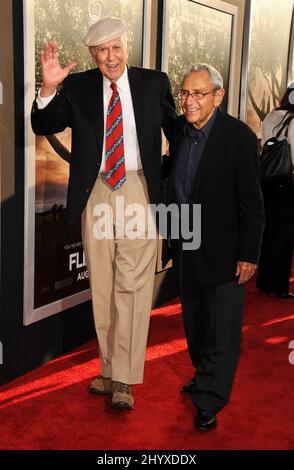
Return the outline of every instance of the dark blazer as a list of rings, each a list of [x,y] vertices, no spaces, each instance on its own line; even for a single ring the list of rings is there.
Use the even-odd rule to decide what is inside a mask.
[[[103,104],[103,76],[98,68],[84,72],[70,75],[64,80],[62,88],[46,108],[39,110],[35,100],[32,107],[31,120],[33,131],[38,135],[48,135],[60,132],[67,127],[72,127],[72,145],[67,200],[67,213],[66,224],[68,231],[72,229],[85,207],[100,168],[102,155],[104,131]],[[161,127],[169,139],[170,122],[175,119],[176,114],[169,81],[166,73],[135,67],[129,67],[128,74],[133,103],[137,132],[138,141],[144,174],[147,182],[150,202],[158,204],[161,200]]]
[[[257,263],[258,259],[264,222],[263,203],[259,183],[259,162],[257,140],[255,135],[246,124],[218,110],[215,122],[210,132],[198,170],[194,181],[190,204],[201,204],[201,245],[198,250],[182,252],[181,280],[186,289],[193,288],[193,283],[197,281],[204,286],[221,285],[236,279],[235,274],[237,261]],[[174,128],[170,144],[170,149],[172,166],[167,188],[168,202],[174,201],[174,183],[175,169],[183,139],[183,127],[186,121],[184,116],[180,116],[174,123]]]

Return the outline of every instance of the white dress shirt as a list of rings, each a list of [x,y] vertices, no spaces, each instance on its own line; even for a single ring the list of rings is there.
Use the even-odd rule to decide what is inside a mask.
[[[56,91],[51,95],[48,97],[41,97],[40,92],[41,89],[39,89],[38,92],[36,99],[37,105],[39,110],[40,109],[44,109],[51,101],[54,97],[56,95],[57,91]]]
[[[131,93],[128,77],[127,66],[124,72],[120,78],[118,79],[116,83],[121,102],[123,117],[124,150],[125,156],[125,165],[126,171],[135,171],[141,169],[142,165],[139,148],[136,127],[134,112]],[[103,75],[103,99],[104,121],[104,133],[102,159],[101,166],[99,172],[105,172],[105,147],[106,121],[107,111],[109,102],[112,95],[111,81]],[[40,89],[36,99],[39,110],[45,108],[55,96],[56,92],[49,97],[44,98],[40,96]]]

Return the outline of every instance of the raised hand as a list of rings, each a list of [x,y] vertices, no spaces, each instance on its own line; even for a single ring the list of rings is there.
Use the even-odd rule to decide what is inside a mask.
[[[41,53],[41,57],[42,77],[43,84],[40,93],[42,97],[50,96],[54,93],[57,87],[69,74],[76,64],[75,62],[68,63],[66,67],[62,68],[59,63],[57,47],[53,42],[47,42],[44,47]]]

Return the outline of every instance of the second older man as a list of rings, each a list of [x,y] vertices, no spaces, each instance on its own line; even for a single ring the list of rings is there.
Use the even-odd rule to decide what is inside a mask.
[[[256,136],[244,123],[219,110],[224,95],[223,80],[216,68],[206,64],[196,64],[184,75],[179,94],[183,115],[176,120],[170,150],[173,163],[169,184],[169,202],[176,201],[178,205],[188,204],[190,208],[195,204],[201,204],[201,243],[198,249],[186,249],[189,245],[174,241],[175,249],[174,261],[178,277],[184,324],[190,356],[195,370],[193,378],[183,387],[182,392],[190,393],[196,407],[195,426],[204,431],[216,428],[216,415],[228,402],[239,355],[244,301],[244,283],[250,279],[256,270],[263,228],[263,205],[259,182],[259,161]]]

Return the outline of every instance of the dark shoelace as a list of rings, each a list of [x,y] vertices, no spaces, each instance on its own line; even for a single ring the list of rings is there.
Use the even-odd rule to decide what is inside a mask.
[[[118,392],[125,393],[129,394],[129,385],[119,382],[115,382],[115,391]]]

